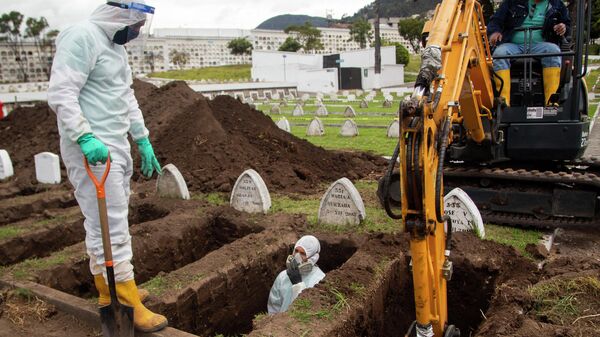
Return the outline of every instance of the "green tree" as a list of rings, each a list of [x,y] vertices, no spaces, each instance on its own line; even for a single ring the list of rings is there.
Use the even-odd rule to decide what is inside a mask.
[[[236,55],[250,55],[252,51],[253,47],[251,42],[245,37],[241,38],[237,38],[230,41],[227,45],[227,46],[230,50],[231,54]]]
[[[353,41],[359,43],[361,49],[364,49],[373,38],[371,31],[371,25],[365,18],[361,18],[354,21],[351,26],[350,30],[350,34],[351,38],[347,42]]]
[[[24,15],[16,11],[12,11],[9,13],[5,13],[0,16],[0,40],[6,42],[13,53],[20,71],[22,75],[23,81],[28,82],[27,62],[27,58],[24,54],[22,37],[21,32],[21,26],[24,19]]]
[[[48,35],[44,35],[44,31],[49,28],[48,22],[43,16],[38,19],[32,18],[27,18],[26,23],[25,36],[34,40],[39,62],[43,66],[43,70],[49,80],[50,76],[50,72],[49,70],[51,62],[51,56],[45,56],[46,52],[48,48],[48,44],[44,41],[47,36]],[[54,47],[50,47],[51,50]]]
[[[425,20],[420,18],[407,18],[409,19],[400,20],[398,24],[399,33],[404,39],[408,41],[415,52],[418,53],[421,47],[421,42],[422,32]]]
[[[395,46],[396,64],[401,64],[408,65],[410,60],[409,53],[406,47],[400,43],[398,42],[392,42],[388,40],[384,39],[382,39],[382,46]]]
[[[307,21],[304,25],[292,25],[287,27],[284,32],[288,34],[294,34],[297,41],[301,44],[304,51],[312,51],[325,49],[321,41],[321,32],[318,28],[314,27],[311,23]]]
[[[278,49],[279,51],[296,52],[301,49],[302,49],[302,44],[299,42],[293,37],[289,36]]]
[[[185,52],[180,52],[175,49],[174,49],[170,51],[169,55],[171,63],[178,67],[180,69],[182,69],[189,61],[189,54]]]

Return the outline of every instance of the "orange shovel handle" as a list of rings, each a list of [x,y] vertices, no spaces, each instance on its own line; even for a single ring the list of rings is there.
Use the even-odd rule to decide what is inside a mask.
[[[104,186],[110,170],[111,165],[110,152],[106,162],[106,168],[100,182],[96,177],[91,170],[87,159],[84,155],[84,162],[86,170],[88,174],[96,188],[97,192],[97,198],[105,198],[105,190]]]

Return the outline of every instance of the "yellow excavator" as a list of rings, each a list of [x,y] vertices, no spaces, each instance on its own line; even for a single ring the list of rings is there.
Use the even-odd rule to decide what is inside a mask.
[[[587,68],[587,42],[589,38],[591,10],[588,1],[576,1],[573,20],[574,41],[565,41],[561,47],[562,68],[559,88],[548,107],[544,93],[540,57],[551,54],[527,54],[511,57],[511,97],[499,98],[503,83],[493,73],[491,52],[481,3],[475,0],[444,0],[437,6],[433,18],[426,23],[423,33],[422,65],[412,95],[401,103],[399,111],[400,137],[386,174],[380,183],[378,194],[389,216],[403,220],[404,228],[410,235],[410,247],[416,311],[416,320],[409,328],[406,336],[429,337],[459,337],[460,330],[448,322],[446,286],[452,275],[452,264],[450,258],[452,223],[444,211],[444,187],[460,186],[472,197],[486,219],[499,223],[515,223],[517,219],[527,225],[568,224],[598,224],[599,214],[600,167],[596,158],[582,158],[588,140],[590,121],[588,115],[587,89],[583,78]],[[510,108],[504,102],[512,98]],[[443,181],[449,176],[453,184]],[[511,197],[519,204],[511,203]]]

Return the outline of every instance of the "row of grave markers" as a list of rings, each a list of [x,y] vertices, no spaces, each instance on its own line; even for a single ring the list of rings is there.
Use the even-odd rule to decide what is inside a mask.
[[[322,102],[318,102],[314,114],[318,116],[325,116],[329,114],[326,106]],[[281,107],[287,107],[287,101],[283,101],[277,105],[272,105],[269,111],[270,114],[281,114]],[[292,114],[294,116],[303,116],[305,113],[302,103],[297,103],[294,107]],[[357,115],[355,109],[351,106],[347,106],[344,111],[343,115],[348,117],[352,116],[353,117]],[[393,105],[392,101],[385,100],[383,104],[383,108],[391,108]],[[360,108],[368,108],[369,106],[367,102],[363,100],[360,104]],[[253,103],[247,103],[253,105]]]
[[[367,215],[364,204],[359,192],[349,179],[341,178],[330,185],[321,200],[318,212],[318,223],[334,225],[359,225],[365,220]],[[259,174],[253,169],[248,169],[239,176],[232,190],[230,200],[230,206],[237,210],[250,213],[267,213],[271,207],[271,198],[265,182]],[[450,215],[454,231],[474,230],[477,234],[483,237],[485,233],[481,216],[475,205],[465,192],[457,188],[446,195],[445,200],[445,213]],[[190,194],[185,181],[179,170],[172,164],[163,166],[163,174],[158,177],[156,185],[157,194],[161,197],[182,199],[186,200],[190,199]],[[49,152],[43,152],[34,156],[37,180],[41,183],[50,184],[58,184],[61,180],[59,156]],[[14,174],[9,155],[6,150],[0,150],[0,181],[8,178]]]
[[[310,122],[307,128],[306,135],[309,136],[321,136],[325,135],[325,129],[323,121],[317,117],[314,117]],[[358,125],[351,119],[347,119],[342,125],[340,129],[340,135],[346,137],[354,137],[359,135]],[[398,120],[394,120],[389,125],[386,132],[387,137],[392,138],[399,138],[399,124]],[[280,129],[291,133],[291,125],[285,116],[275,123]]]

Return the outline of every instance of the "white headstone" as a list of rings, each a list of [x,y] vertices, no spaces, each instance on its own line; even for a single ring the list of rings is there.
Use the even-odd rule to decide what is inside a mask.
[[[289,93],[289,95],[287,97],[288,100],[295,100],[296,98],[294,94],[293,93]]]
[[[358,126],[357,125],[353,120],[349,119],[343,123],[343,124],[340,130],[340,135],[346,137],[351,137],[358,136],[359,134]]]
[[[175,165],[171,164],[166,164],[162,169],[162,175],[159,175],[157,181],[156,186],[156,190],[159,197],[168,198],[173,198],[186,200],[190,200],[190,194],[186,183],[182,175]]]
[[[2,180],[10,177],[14,175],[14,172],[12,162],[8,153],[6,150],[0,149],[0,180]]]
[[[387,100],[391,102],[393,102],[393,96],[389,94],[387,94],[384,96],[385,100]]]
[[[272,99],[275,100],[279,100],[281,97],[279,93],[276,93],[272,95]]]
[[[291,133],[291,129],[289,121],[284,117],[283,117],[277,122],[277,126],[281,129],[289,133],[290,131]]]
[[[368,103],[367,101],[363,99],[360,104],[360,108],[368,108]]]
[[[356,117],[356,113],[353,107],[351,106],[347,106],[344,112],[344,117],[348,117],[353,118],[351,117]]]
[[[450,216],[452,223],[452,228],[453,232],[466,231],[473,231],[481,238],[485,238],[485,231],[483,221],[480,213],[476,205],[467,194],[461,188],[455,188],[444,197],[445,210],[445,214]]]
[[[387,137],[392,138],[399,138],[399,121],[397,120],[395,120],[391,122],[387,129]]]
[[[269,192],[264,181],[256,171],[252,169],[248,169],[239,176],[233,188],[230,200],[230,206],[239,211],[251,213],[267,213],[271,206],[271,200]]]
[[[322,121],[317,117],[315,117],[309,124],[307,130],[307,136],[321,136],[325,134],[324,125]]]
[[[304,112],[301,104],[296,104],[296,105],[293,111],[292,115],[295,116],[303,116],[304,114]]]
[[[333,101],[337,101],[338,99],[338,98],[337,94],[331,94],[330,96],[330,100]]]
[[[350,94],[348,90],[344,90],[343,92],[342,90],[342,96],[346,96],[346,97],[350,95],[348,94]]]
[[[47,152],[43,152],[34,156],[35,167],[36,173],[36,178],[40,183],[47,184],[58,184],[61,182],[60,161],[59,156],[53,153]]]
[[[273,105],[270,110],[270,113],[275,114],[280,114],[281,112],[280,107],[277,105]]]
[[[364,92],[361,90],[356,90],[355,92],[356,96],[361,96]]]
[[[254,99],[251,97],[247,98],[244,101],[244,103],[248,104],[252,104],[254,103]]]
[[[284,98],[279,104],[280,107],[287,107],[288,105],[288,103],[286,99]]]
[[[315,115],[320,116],[326,116],[328,115],[328,111],[326,107],[325,106],[321,104],[322,105],[319,105],[315,113]]]
[[[321,101],[322,101],[324,97],[323,93],[319,92],[316,94],[316,98]]]
[[[304,94],[301,96],[301,100],[304,102],[309,100],[310,99],[310,95],[308,94]]]
[[[392,102],[393,101],[389,100],[386,99],[383,104],[383,107],[386,108],[391,108],[392,106]]]
[[[322,105],[323,103],[322,99],[318,98],[315,99],[315,104],[318,105]]]
[[[349,101],[354,101],[356,100],[356,96],[351,94],[347,95],[348,102]]]
[[[318,221],[321,223],[336,225],[359,225],[366,217],[366,213],[363,201],[358,191],[349,179],[345,178],[341,178],[331,185],[321,200],[318,215]]]

